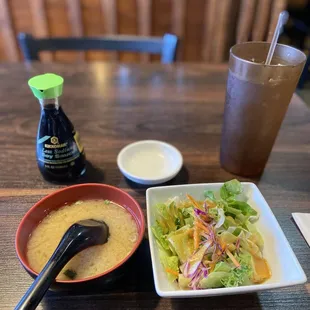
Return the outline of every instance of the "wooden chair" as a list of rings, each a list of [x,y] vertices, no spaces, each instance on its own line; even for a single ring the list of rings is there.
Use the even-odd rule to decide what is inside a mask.
[[[180,0],[116,0],[84,1],[80,0],[52,1],[42,0],[20,1],[0,0],[0,18],[1,22],[0,41],[0,61],[6,60],[16,62],[22,58],[19,51],[16,37],[19,32],[32,33],[36,38],[63,37],[77,37],[126,34],[150,37],[154,35],[161,36],[165,33],[174,33],[182,43],[178,47],[177,61],[218,63],[227,62],[229,54],[229,48],[237,42],[252,40],[270,40],[280,11],[286,9],[288,0],[202,0],[198,1]],[[158,60],[158,56],[152,57],[144,53],[138,57],[129,52],[101,52],[68,52],[53,53],[48,51],[40,53],[40,60],[45,61],[53,61],[70,62],[78,60],[108,60],[141,61],[145,62]]]
[[[170,34],[166,34],[162,37],[129,36],[125,35],[120,35],[97,37],[69,37],[47,38],[34,38],[32,35],[24,33],[18,33],[18,39],[25,61],[39,61],[39,51],[50,51],[71,50],[78,51],[97,50],[120,51],[127,51],[154,54],[161,54],[161,63],[168,64],[175,61],[178,42],[177,36]]]
[[[250,40],[257,41],[262,41],[264,40],[271,41],[278,19],[279,13],[287,8],[287,4],[288,0],[241,0],[240,5],[237,24],[237,29],[236,38],[237,42],[241,42]]]
[[[276,26],[278,17],[280,12],[286,9],[287,4],[287,0],[241,0],[237,1],[233,0],[207,0],[205,8],[205,19],[202,56],[203,61],[218,63],[227,61],[229,48],[234,44],[247,41],[271,41],[272,35]]]

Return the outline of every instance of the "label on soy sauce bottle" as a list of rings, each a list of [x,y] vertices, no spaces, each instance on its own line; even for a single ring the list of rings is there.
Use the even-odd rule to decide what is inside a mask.
[[[77,132],[72,134],[72,138],[65,141],[61,141],[59,137],[46,135],[37,140],[37,159],[42,163],[44,163],[44,167],[48,169],[65,169],[76,164],[73,162],[80,157],[83,151],[83,147],[80,142],[78,134]]]

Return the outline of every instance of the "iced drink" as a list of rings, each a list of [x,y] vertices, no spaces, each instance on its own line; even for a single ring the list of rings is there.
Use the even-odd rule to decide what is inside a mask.
[[[270,65],[264,65],[270,44],[265,42],[248,42],[234,45],[230,51],[229,70],[227,83],[226,100],[222,133],[220,158],[222,167],[233,173],[244,176],[252,176],[261,174],[267,161],[288,106],[295,89],[306,60],[305,54],[295,48],[284,45],[277,44],[273,59]]]

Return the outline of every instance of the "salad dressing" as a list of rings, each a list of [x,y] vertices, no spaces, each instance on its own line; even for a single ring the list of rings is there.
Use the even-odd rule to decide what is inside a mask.
[[[258,257],[254,255],[252,255],[255,268],[255,275],[253,279],[253,282],[258,283],[260,283],[267,279],[269,279],[271,276],[271,272],[268,264],[266,260],[266,259]]]

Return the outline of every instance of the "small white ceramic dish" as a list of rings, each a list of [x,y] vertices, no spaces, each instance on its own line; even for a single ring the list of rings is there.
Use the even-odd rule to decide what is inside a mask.
[[[211,190],[218,193],[223,183],[211,183],[209,184],[198,184],[160,187],[156,187],[148,189],[146,194],[148,231],[155,287],[158,294],[163,297],[200,297],[220,295],[227,295],[245,293],[290,286],[305,283],[307,278],[289,244],[284,234],[266,201],[255,184],[251,183],[242,183],[245,197],[250,205],[259,212],[260,217],[256,224],[264,240],[264,249],[263,253],[269,264],[272,272],[272,277],[267,281],[261,284],[228,288],[223,288],[196,290],[180,290],[177,285],[169,282],[160,262],[156,242],[151,231],[151,227],[155,222],[154,205],[164,202],[171,197],[178,196],[185,199],[185,194],[189,194],[198,200],[204,200],[203,194],[204,190]]]
[[[143,140],[128,145],[121,150],[117,158],[117,163],[120,170],[127,178],[137,183],[151,185],[158,184],[166,182],[176,176],[182,167],[183,163],[183,159],[181,153],[173,146],[165,142],[153,140]]]

